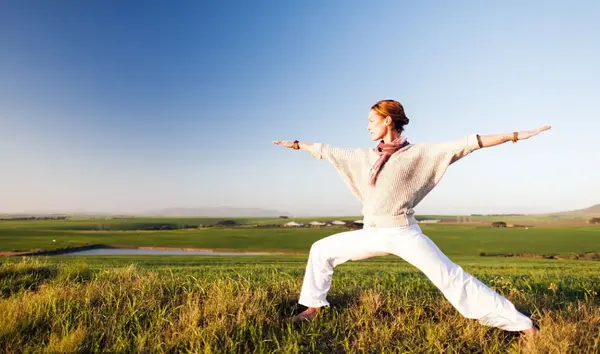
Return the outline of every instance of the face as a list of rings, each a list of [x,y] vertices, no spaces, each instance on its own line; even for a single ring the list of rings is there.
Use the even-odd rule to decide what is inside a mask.
[[[377,141],[382,139],[387,133],[390,128],[392,123],[393,123],[390,117],[384,117],[386,118],[381,117],[378,113],[371,109],[368,116],[368,130],[370,134],[373,141]]]

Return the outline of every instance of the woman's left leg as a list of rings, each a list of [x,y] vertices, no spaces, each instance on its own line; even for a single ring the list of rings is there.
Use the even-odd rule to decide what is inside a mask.
[[[512,303],[502,296],[494,291],[454,263],[423,233],[418,225],[405,228],[399,228],[395,232],[391,230],[387,238],[390,252],[402,258],[423,272],[443,294],[446,299],[465,317],[478,320],[481,324],[496,327],[508,331],[524,331],[534,327],[531,319],[517,311]]]

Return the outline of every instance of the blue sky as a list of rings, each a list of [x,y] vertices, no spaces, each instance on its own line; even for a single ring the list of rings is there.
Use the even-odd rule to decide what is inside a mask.
[[[171,207],[241,206],[275,209],[298,214],[359,214],[360,206],[329,163],[312,159],[308,154],[273,146],[271,140],[294,139],[352,147],[373,147],[366,129],[368,108],[383,97],[401,101],[411,121],[405,134],[412,143],[452,139],[473,133],[488,134],[509,132],[551,124],[553,129],[531,140],[478,151],[451,167],[438,187],[415,209],[420,213],[545,212],[586,207],[600,202],[600,168],[597,144],[600,125],[597,110],[600,88],[600,4],[592,1],[498,1],[492,2],[326,1],[278,2],[274,1],[150,2],[63,1],[3,1],[0,24],[0,212],[47,211],[61,212],[74,210],[132,212]]]

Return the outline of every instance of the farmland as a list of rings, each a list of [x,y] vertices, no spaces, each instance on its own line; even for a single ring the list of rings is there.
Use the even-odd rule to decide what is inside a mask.
[[[306,253],[313,242],[330,234],[347,231],[346,227],[299,228],[269,227],[264,225],[282,225],[285,219],[236,219],[239,227],[197,227],[217,223],[220,219],[177,219],[137,219],[6,221],[0,221],[0,251],[15,251],[48,250],[98,244],[115,246],[176,247],[247,251],[275,251],[287,253]],[[423,231],[448,255],[476,256],[482,254],[509,254],[570,255],[588,252],[600,252],[600,226],[545,226],[502,228],[491,228],[488,223],[466,224],[422,224]],[[163,225],[173,225],[173,230],[160,230]],[[357,218],[340,218],[349,221]],[[152,226],[159,230],[147,230]]]

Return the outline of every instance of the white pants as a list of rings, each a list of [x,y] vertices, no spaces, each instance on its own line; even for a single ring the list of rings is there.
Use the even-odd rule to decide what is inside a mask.
[[[372,257],[393,254],[402,258],[423,272],[443,294],[446,299],[465,317],[478,320],[481,324],[496,327],[509,331],[520,331],[533,327],[532,320],[517,311],[511,302],[485,285],[447,258],[435,244],[423,233],[418,225],[404,227],[384,228],[369,228],[339,233],[322,239],[314,243],[311,247],[300,296],[299,304],[309,307],[320,307],[329,305],[326,299],[327,294],[330,289],[334,267],[350,260],[355,261]]]

